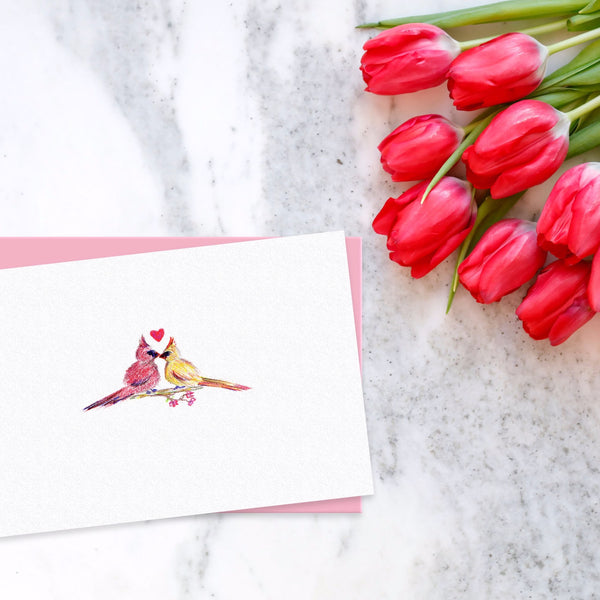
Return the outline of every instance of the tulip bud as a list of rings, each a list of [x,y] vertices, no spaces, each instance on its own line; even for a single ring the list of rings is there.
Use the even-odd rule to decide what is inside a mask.
[[[534,100],[523,100],[511,105],[496,116],[478,137],[474,144],[466,149],[462,157],[467,167],[467,179],[478,189],[490,189],[492,198],[503,198],[511,195],[543,182],[557,170],[564,160],[568,151],[569,129],[570,123],[568,117],[545,102]]]
[[[516,309],[516,313],[527,333],[535,340],[548,338],[552,346],[559,345],[595,315],[590,305],[586,294],[590,275],[591,263],[583,261],[573,265],[567,265],[564,261],[558,260],[549,265],[542,271],[522,302]]]
[[[537,88],[544,76],[548,55],[548,49],[532,37],[521,33],[507,33],[461,53],[451,64],[448,74],[448,89],[456,107],[460,110],[473,110],[513,101],[522,98]]]
[[[378,147],[381,153],[381,162],[384,170],[391,174],[393,181],[403,181],[420,180],[432,178],[450,155],[456,150],[464,135],[462,128],[456,126],[442,116],[433,114],[418,116],[408,120],[397,128],[382,141]]]
[[[544,206],[537,226],[538,244],[559,258],[564,259],[567,264],[572,264],[598,251],[600,244],[600,163],[584,163],[571,168],[560,177],[554,186]]]
[[[518,219],[504,219],[493,225],[487,230],[468,257],[459,265],[458,272],[460,281],[479,303],[491,303],[514,291],[532,278],[543,265],[546,258],[546,251],[539,248],[536,242],[535,223]]]
[[[390,259],[404,266],[410,266],[412,277],[419,278],[428,273],[460,245],[472,228],[476,217],[476,205],[472,198],[470,184],[453,177],[444,177],[433,189],[422,205],[420,201],[427,186],[427,181],[421,182],[412,187],[397,198],[390,198],[375,219],[373,225],[374,232],[388,236],[387,248],[390,252]]]
[[[365,51],[361,61],[361,69],[366,86],[366,90],[378,94],[390,95],[407,93],[437,86],[445,80],[448,69],[452,61],[460,52],[460,45],[441,29],[430,24],[414,23],[395,27],[384,31],[365,43],[363,47]]]

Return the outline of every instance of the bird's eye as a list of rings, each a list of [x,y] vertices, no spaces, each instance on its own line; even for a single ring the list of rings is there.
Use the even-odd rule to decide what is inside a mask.
[[[169,351],[165,351],[163,354],[164,357],[170,356],[171,352]]]
[[[154,358],[158,356],[158,353],[156,351],[152,350],[151,350],[147,352],[148,355]]]

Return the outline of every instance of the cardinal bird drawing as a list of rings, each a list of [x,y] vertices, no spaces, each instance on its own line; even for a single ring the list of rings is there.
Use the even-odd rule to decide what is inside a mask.
[[[124,377],[125,387],[91,404],[82,410],[86,411],[103,406],[111,406],[119,402],[127,399],[139,393],[142,393],[154,388],[160,380],[160,374],[154,360],[160,355],[149,346],[142,335],[136,353],[136,361],[127,370]]]
[[[171,337],[165,351],[159,356],[166,361],[165,368],[165,377],[167,381],[179,387],[196,386],[216,387],[236,391],[252,389],[246,386],[216,379],[212,379],[201,376],[197,368],[188,360],[181,358],[180,354],[173,337]]]

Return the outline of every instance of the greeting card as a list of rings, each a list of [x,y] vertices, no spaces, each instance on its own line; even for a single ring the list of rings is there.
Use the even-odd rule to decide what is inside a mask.
[[[340,232],[0,270],[0,326],[12,356],[2,367],[3,404],[0,433],[0,534],[5,535],[372,494],[372,487],[344,240]]]

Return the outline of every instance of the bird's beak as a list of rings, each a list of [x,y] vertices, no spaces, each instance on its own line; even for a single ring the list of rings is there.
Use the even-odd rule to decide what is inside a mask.
[[[165,359],[166,357],[165,358],[165,353],[161,354],[157,357],[160,358]]]

